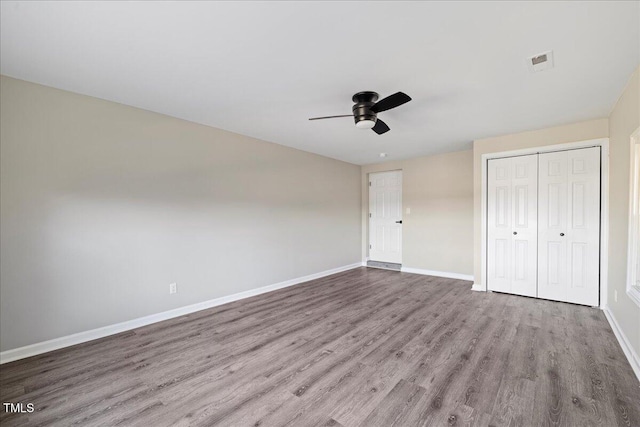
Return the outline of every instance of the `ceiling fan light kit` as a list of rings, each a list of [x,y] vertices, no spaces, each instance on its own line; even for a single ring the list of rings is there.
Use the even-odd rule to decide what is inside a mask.
[[[373,119],[365,119],[355,118],[355,124],[358,129],[372,129],[375,125],[377,120]]]
[[[377,113],[395,108],[411,100],[409,96],[402,92],[398,92],[379,101],[379,96],[376,92],[368,91],[364,91],[354,94],[351,100],[355,103],[352,109],[354,121],[357,128],[362,129],[371,129],[379,135],[388,132],[390,129],[383,121],[377,118]],[[315,120],[342,117],[352,117],[349,115],[341,115],[337,116],[331,116],[311,118],[308,120]]]

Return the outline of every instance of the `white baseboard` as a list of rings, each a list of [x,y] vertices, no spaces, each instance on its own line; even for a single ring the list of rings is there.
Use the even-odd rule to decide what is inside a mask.
[[[78,344],[90,341],[144,326],[166,320],[185,315],[209,308],[284,288],[345,271],[361,267],[361,262],[348,265],[297,278],[282,282],[230,295],[190,305],[159,313],[119,323],[50,340],[0,352],[0,364],[2,364]]]
[[[471,288],[472,291],[479,291],[484,292],[486,291],[485,287],[481,284],[478,283],[474,283]]]
[[[617,322],[613,314],[608,306],[602,307],[602,309],[615,335],[637,378],[640,380],[640,357],[635,352],[624,333]]]
[[[402,266],[401,271],[403,272],[424,275],[434,276],[448,278],[471,281],[475,279],[472,275],[468,275],[456,273],[427,270],[407,267]]]

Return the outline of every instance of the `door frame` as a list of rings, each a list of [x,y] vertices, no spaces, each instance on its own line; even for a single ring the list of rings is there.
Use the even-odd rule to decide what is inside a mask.
[[[609,138],[595,139],[514,150],[488,153],[482,154],[481,159],[482,168],[481,173],[482,180],[481,185],[481,272],[480,283],[475,282],[471,289],[475,291],[488,291],[487,270],[487,209],[488,205],[487,200],[488,193],[487,186],[488,160],[500,158],[553,152],[599,146],[601,150],[601,190],[600,235],[600,308],[607,307],[608,273],[608,245],[609,223]]]

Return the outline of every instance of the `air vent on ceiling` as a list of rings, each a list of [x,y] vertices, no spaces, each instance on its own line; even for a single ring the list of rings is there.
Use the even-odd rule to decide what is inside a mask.
[[[553,51],[548,51],[532,56],[527,60],[530,71],[534,72],[538,72],[546,70],[553,68]]]

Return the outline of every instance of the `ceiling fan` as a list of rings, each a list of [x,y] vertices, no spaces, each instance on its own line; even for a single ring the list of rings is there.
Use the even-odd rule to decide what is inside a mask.
[[[345,117],[353,117],[357,128],[364,129],[371,129],[379,135],[388,132],[390,129],[383,121],[377,118],[377,113],[392,109],[411,101],[411,97],[402,92],[398,92],[378,101],[379,96],[378,93],[370,91],[364,91],[354,94],[352,99],[355,104],[352,108],[353,114],[349,115],[340,115],[310,118],[309,120],[315,120]]]

